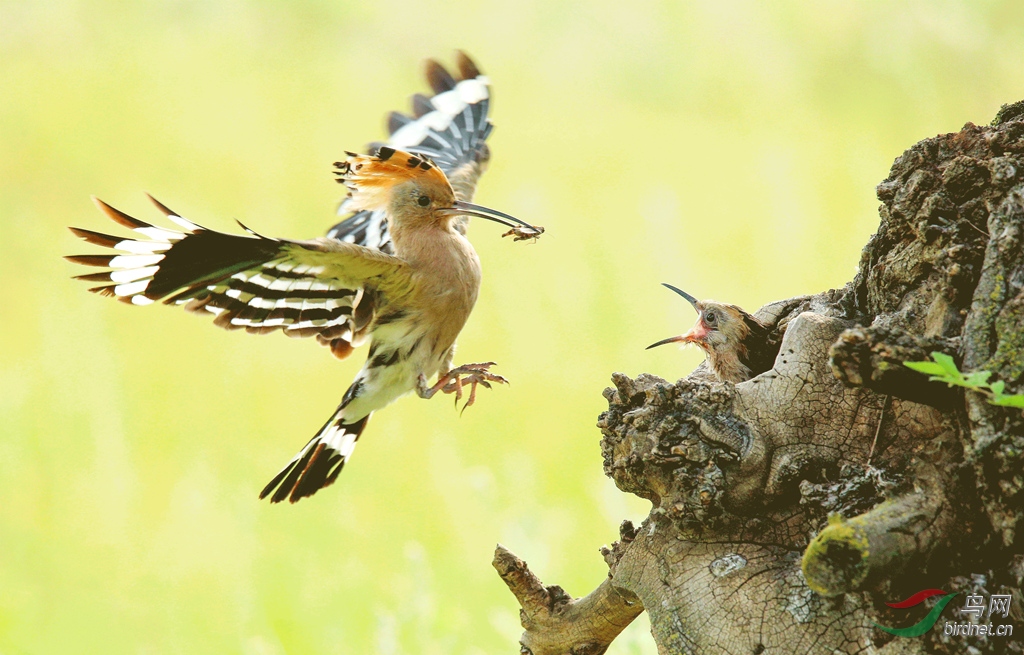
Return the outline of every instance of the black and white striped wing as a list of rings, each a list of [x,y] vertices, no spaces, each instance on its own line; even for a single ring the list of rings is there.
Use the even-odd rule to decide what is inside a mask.
[[[231,235],[202,228],[153,200],[166,216],[184,230],[180,231],[151,226],[97,200],[97,205],[115,221],[143,238],[124,238],[76,228],[71,231],[88,242],[120,251],[125,254],[69,256],[72,262],[111,269],[98,273],[83,275],[76,279],[104,283],[89,290],[142,306],[162,299],[165,303],[182,304],[190,311],[215,314],[214,324],[227,329],[245,329],[251,333],[267,333],[278,329],[293,337],[320,336],[323,341],[347,335],[349,319],[370,278],[385,294],[392,282],[402,283],[407,267],[400,259],[359,246],[330,240],[300,242],[263,237],[245,228],[249,235]]]
[[[383,145],[430,158],[446,174],[459,200],[471,201],[479,178],[486,166],[489,156],[486,140],[494,127],[488,118],[489,100],[489,81],[463,52],[458,52],[457,59],[459,78],[455,78],[438,62],[431,60],[427,62],[427,77],[434,94],[431,98],[417,93],[413,98],[413,116],[392,111],[388,121],[389,138],[386,144],[371,144],[371,151]],[[393,250],[384,211],[359,211],[330,229],[327,236],[389,253]],[[348,200],[341,202],[338,213],[342,215],[350,212]],[[459,230],[465,233],[465,222],[459,222]]]

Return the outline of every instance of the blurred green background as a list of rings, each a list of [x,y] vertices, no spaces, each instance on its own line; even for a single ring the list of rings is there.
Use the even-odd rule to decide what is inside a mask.
[[[1024,98],[1024,11],[1019,2],[631,2],[322,0],[299,2],[0,2],[0,472],[0,653],[512,653],[518,636],[517,605],[489,565],[495,541],[511,547],[546,581],[583,596],[607,571],[596,549],[616,538],[619,521],[644,517],[645,503],[621,494],[602,474],[596,421],[612,371],[682,377],[703,358],[697,351],[643,348],[690,326],[694,312],[659,282],[748,307],[846,284],[877,221],[875,190],[895,156],[920,139],[992,118],[1001,104]],[[329,415],[365,355],[340,363],[313,342],[223,332],[201,319],[167,307],[133,308],[88,294],[61,255],[97,251],[76,241],[64,226],[117,230],[88,201],[91,193],[147,220],[157,220],[144,189],[200,224],[233,231],[235,217],[266,234],[309,238],[326,230],[343,190],[332,181],[331,162],[383,135],[383,116],[425,88],[421,60],[434,56],[449,64],[455,47],[469,51],[493,80],[494,158],[476,199],[549,229],[537,244],[514,244],[487,222],[471,229],[486,272],[479,304],[460,340],[459,361],[496,360],[513,385],[484,393],[461,419],[445,397],[429,402],[407,397],[375,416],[338,485],[294,506],[257,503],[256,494]],[[618,654],[655,652],[642,617],[609,651]]]

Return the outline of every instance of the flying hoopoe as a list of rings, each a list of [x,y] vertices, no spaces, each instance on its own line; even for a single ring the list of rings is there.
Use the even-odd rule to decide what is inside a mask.
[[[680,289],[664,282],[663,285],[686,299],[698,313],[698,319],[694,326],[685,334],[665,339],[651,345],[647,349],[670,343],[694,343],[704,351],[710,366],[720,380],[736,383],[747,380],[772,368],[781,344],[770,339],[770,328],[753,316],[737,306],[708,300],[700,301]]]
[[[429,158],[382,145],[373,155],[353,155],[336,164],[336,173],[348,189],[347,209],[387,221],[388,250],[330,236],[303,241],[263,237],[242,225],[248,235],[234,235],[203,229],[153,199],[158,209],[184,231],[153,227],[96,199],[98,207],[116,222],[145,238],[123,238],[75,228],[71,231],[88,242],[127,254],[70,256],[71,262],[113,269],[78,278],[103,284],[89,290],[141,306],[160,299],[169,304],[183,304],[188,311],[215,314],[214,325],[261,334],[279,330],[294,337],[315,336],[341,357],[348,353],[331,342],[342,340],[350,350],[370,337],[369,357],[330,418],[304,448],[264,488],[259,497],[295,502],[335,482],[372,413],[413,390],[426,399],[440,392],[462,397],[463,384],[470,387],[467,405],[474,403],[477,386],[506,381],[488,370],[492,362],[452,367],[456,340],[475,303],[480,283],[480,262],[461,229],[466,216],[476,216],[503,223],[518,240],[538,236],[544,231],[506,214],[461,200],[444,172]],[[459,129],[452,111],[460,98],[463,109],[486,96],[486,79],[478,75],[455,84],[458,97],[440,101],[449,122],[433,115],[428,131],[439,136]]]
[[[457,199],[467,202],[472,201],[477,181],[486,169],[490,156],[486,140],[494,128],[488,116],[490,100],[489,80],[464,52],[458,51],[456,55],[457,79],[435,60],[427,60],[426,76],[434,94],[431,98],[417,93],[412,98],[412,116],[395,111],[389,114],[387,122],[389,137],[386,143],[370,143],[367,150],[373,152],[383,145],[429,159],[443,171],[452,185]],[[387,212],[381,209],[369,210],[356,208],[351,198],[347,197],[339,204],[338,215],[352,214],[328,231],[326,236],[350,243],[354,243],[394,255]],[[373,294],[364,294],[353,301],[353,311],[347,325],[341,326],[334,332],[316,336],[319,342],[329,346],[336,356],[343,359],[365,340],[368,316],[373,305]],[[466,234],[466,219],[458,219],[453,226],[462,234]]]

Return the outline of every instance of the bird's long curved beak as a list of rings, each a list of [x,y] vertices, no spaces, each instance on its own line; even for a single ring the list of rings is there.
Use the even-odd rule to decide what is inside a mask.
[[[698,307],[698,302],[696,298],[676,287],[670,284],[666,283],[661,284],[681,296],[691,304],[698,313],[702,310]]]
[[[511,228],[516,231],[517,236],[530,237],[538,236],[544,232],[544,228],[531,225],[515,217],[500,211],[463,201],[456,201],[452,208],[440,210],[447,213],[473,216],[483,218],[497,222]]]
[[[709,331],[703,321],[699,319],[697,322],[687,333],[659,341],[646,348],[649,349],[670,343],[693,343],[700,345],[707,335]]]
[[[699,346],[708,333],[708,327],[703,323],[702,311],[702,307],[699,301],[691,295],[672,285],[667,283],[661,283],[667,288],[681,296],[690,303],[698,314],[698,319],[696,324],[687,333],[659,341],[647,347],[649,349],[659,346],[671,343],[697,343]]]
[[[665,339],[664,339],[649,346],[645,349],[650,349],[655,347],[672,343],[688,342],[691,340],[689,335],[680,335]]]

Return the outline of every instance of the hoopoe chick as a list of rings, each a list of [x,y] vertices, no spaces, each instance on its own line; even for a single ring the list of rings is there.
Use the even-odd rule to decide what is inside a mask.
[[[138,305],[160,300],[216,315],[215,325],[264,334],[279,329],[291,336],[337,335],[340,328],[346,329],[360,298],[372,295],[363,330],[371,339],[367,361],[343,396],[337,409],[314,437],[264,488],[259,498],[296,501],[333,483],[348,459],[371,414],[411,391],[426,399],[440,392],[462,397],[464,384],[469,386],[468,406],[474,402],[477,386],[506,381],[488,370],[493,362],[452,367],[455,341],[475,304],[481,280],[480,262],[472,246],[455,226],[465,216],[488,218],[531,237],[544,232],[507,214],[459,200],[444,173],[427,158],[382,146],[375,155],[352,155],[336,165],[353,210],[387,213],[394,254],[328,237],[299,241],[264,237],[245,228],[249,235],[232,235],[201,228],[154,200],[158,208],[185,232],[151,226],[96,200],[98,206],[113,220],[146,238],[133,240],[72,228],[85,241],[129,254],[68,257],[72,262],[114,269],[79,278],[107,283],[90,290]],[[426,381],[437,374],[435,385]]]
[[[692,328],[684,334],[659,341],[647,349],[670,343],[694,343],[704,351],[710,366],[720,380],[738,383],[749,379],[772,368],[779,349],[779,343],[771,340],[771,332],[769,327],[738,306],[708,300],[701,301],[672,285],[663,282],[663,285],[686,299],[698,313],[698,320]]]

